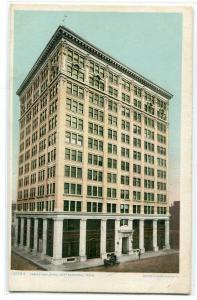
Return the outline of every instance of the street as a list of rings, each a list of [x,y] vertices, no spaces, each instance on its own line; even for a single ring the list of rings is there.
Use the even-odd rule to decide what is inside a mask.
[[[132,261],[128,262],[123,262],[117,265],[113,266],[105,267],[103,266],[85,269],[79,270],[77,271],[88,272],[126,272],[159,273],[179,273],[179,253],[170,254],[169,255],[146,258],[143,259],[143,255],[141,260]],[[12,270],[42,270],[41,268],[12,252],[11,267]]]
[[[179,254],[175,253],[177,254],[174,254],[149,258],[143,259],[134,261],[127,262],[123,262],[117,265],[113,266],[106,267],[102,266],[101,267],[91,268],[83,270],[83,271],[88,272],[123,272],[152,273],[178,273],[179,271]]]

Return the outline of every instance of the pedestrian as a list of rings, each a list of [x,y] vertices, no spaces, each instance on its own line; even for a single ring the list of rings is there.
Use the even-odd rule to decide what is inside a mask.
[[[139,249],[138,253],[139,261],[141,257],[141,249]]]

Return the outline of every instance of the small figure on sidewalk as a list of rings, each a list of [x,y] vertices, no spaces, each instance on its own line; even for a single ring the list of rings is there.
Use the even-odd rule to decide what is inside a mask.
[[[141,249],[139,249],[138,253],[139,261],[141,257]]]

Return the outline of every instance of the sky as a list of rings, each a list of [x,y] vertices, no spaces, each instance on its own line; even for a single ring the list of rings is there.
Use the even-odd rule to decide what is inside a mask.
[[[142,75],[154,82],[174,95],[170,101],[169,120],[169,198],[170,202],[179,200],[179,194],[180,184],[179,180],[180,174],[180,120],[181,98],[181,59],[182,37],[182,15],[178,13],[133,13],[101,12],[35,11],[16,11],[14,18],[13,84],[13,114],[12,118],[13,138],[13,188],[12,193],[13,201],[16,201],[17,173],[19,126],[18,128],[19,111],[19,99],[16,93],[17,90],[43,49],[59,25],[64,25],[85,39],[113,57]]]

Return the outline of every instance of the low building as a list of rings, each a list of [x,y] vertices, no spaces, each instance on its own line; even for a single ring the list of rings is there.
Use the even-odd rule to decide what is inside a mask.
[[[179,249],[179,245],[180,241],[179,242],[180,237],[179,233],[180,227],[180,201],[174,201],[172,205],[170,207],[169,211],[171,216],[170,219],[170,240],[171,248],[175,249]]]

